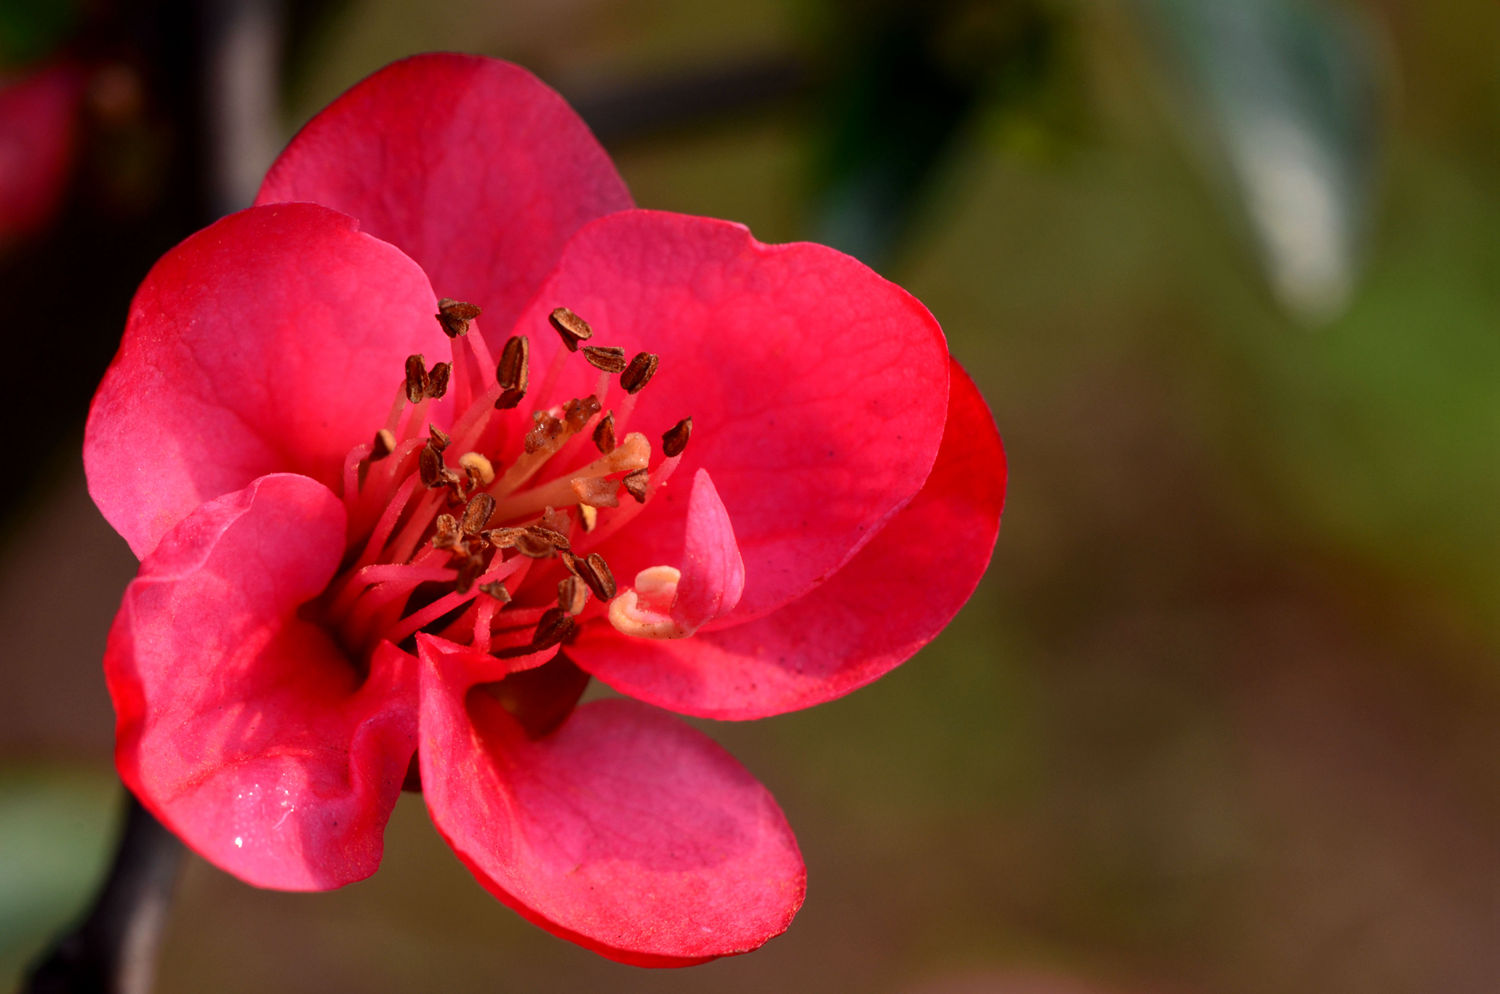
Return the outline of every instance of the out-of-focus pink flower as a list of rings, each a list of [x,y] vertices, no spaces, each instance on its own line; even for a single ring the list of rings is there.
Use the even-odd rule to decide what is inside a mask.
[[[476,877],[500,899],[551,931],[625,962],[673,966],[751,949],[785,929],[804,897],[804,866],[786,821],[768,791],[706,736],[653,707],[718,718],[752,718],[814,705],[874,680],[933,638],[970,594],[991,555],[1004,491],[1004,458],[989,412],[922,305],[854,260],[817,244],[763,245],[737,224],[637,209],[596,140],[558,96],[516,66],[473,57],[434,54],[397,63],[360,84],[309,123],[274,165],[255,205],[194,235],[157,263],[135,297],[121,349],[94,400],[84,450],[91,493],[143,562],[111,632],[105,668],[117,711],[119,772],[145,805],[204,857],[255,885],[330,889],[374,872],[387,818],[403,783],[418,780],[435,824]],[[627,696],[575,706],[591,674]]]
[[[45,225],[56,210],[69,179],[77,141],[78,108],[85,84],[82,72],[70,63],[56,63],[39,68],[24,76],[10,80],[0,79],[0,246],[34,232]]]

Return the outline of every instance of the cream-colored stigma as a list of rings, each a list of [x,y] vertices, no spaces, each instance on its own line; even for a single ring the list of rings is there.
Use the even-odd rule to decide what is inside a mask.
[[[624,634],[642,638],[663,639],[680,639],[692,634],[672,619],[669,612],[682,575],[677,568],[665,565],[658,565],[640,571],[635,578],[635,586],[624,591],[609,603],[608,618],[614,628]]]
[[[463,454],[459,459],[459,465],[471,475],[477,481],[480,486],[489,486],[494,480],[496,475],[491,462],[488,458],[477,452],[471,451]]]

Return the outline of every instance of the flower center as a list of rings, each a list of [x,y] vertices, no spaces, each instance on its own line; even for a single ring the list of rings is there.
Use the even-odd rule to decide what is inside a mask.
[[[529,342],[524,334],[509,338],[496,361],[479,334],[468,334],[479,307],[446,298],[439,303],[438,321],[452,343],[452,361],[427,367],[423,355],[410,356],[388,417],[369,443],[355,446],[345,459],[343,497],[349,517],[349,546],[342,566],[322,604],[328,622],[360,664],[384,639],[408,649],[419,630],[499,657],[537,652],[571,640],[584,622],[605,617],[618,588],[608,564],[595,547],[631,521],[674,472],[692,429],[689,417],[662,435],[661,457],[652,465],[652,445],[644,434],[626,430],[638,395],[657,371],[659,356],[643,352],[627,360],[621,348],[593,345],[591,326],[565,307],[553,311],[549,321],[564,343],[532,393]],[[593,394],[546,404],[565,362],[586,362],[599,372]],[[430,420],[435,403],[451,395],[452,417],[447,432]]]

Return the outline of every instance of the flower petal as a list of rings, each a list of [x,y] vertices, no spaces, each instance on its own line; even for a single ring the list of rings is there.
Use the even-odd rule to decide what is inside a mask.
[[[552,734],[531,741],[502,704],[482,688],[469,688],[462,672],[433,657],[423,664],[421,774],[425,798],[437,827],[482,884],[528,919],[606,956],[638,965],[684,965],[755,948],[787,927],[805,895],[805,869],[785,818],[765,788],[711,740],[667,715],[633,702],[613,698],[582,706]]]
[[[364,682],[326,631],[299,616],[299,608],[319,594],[332,575],[344,550],[343,505],[320,483],[295,475],[271,475],[201,506],[164,537],[130,585],[110,635],[104,667],[117,715],[117,765],[124,782],[161,821],[204,858],[254,885],[297,890],[332,888],[370,875],[381,860],[383,831],[416,745],[415,671],[411,657],[387,645],[375,654]]]
[[[682,574],[671,609],[673,620],[686,631],[693,632],[709,622],[730,613],[738,603],[744,588],[745,572],[732,525],[707,470],[700,468],[695,475],[689,497]]]
[[[706,630],[680,642],[627,638],[603,623],[588,625],[568,651],[581,667],[623,693],[678,712],[722,719],[747,719],[799,709],[839,697],[885,674],[936,636],[972,593],[990,560],[1004,499],[1005,467],[1003,448],[988,408],[966,373],[955,362],[952,369],[949,418],[936,464],[921,493],[835,575],[802,598],[767,616],[738,626]]]
[[[392,246],[360,232],[354,219],[319,206],[291,204],[249,209],[225,218],[173,248],[148,274],[132,304],[122,344],[94,399],[85,436],[84,457],[91,494],[105,516],[142,558],[175,523],[205,500],[236,490],[265,473],[284,471],[303,474],[338,489],[345,453],[383,425],[402,378],[402,362],[411,353],[447,354],[448,344],[434,318],[436,301],[421,269]]]
[[[597,140],[561,97],[523,69],[498,60],[446,53],[416,56],[386,67],[352,88],[303,127],[268,173],[256,203],[309,200],[359,217],[365,230],[398,246],[422,265],[441,294],[481,305],[490,334],[503,336],[536,286],[551,269],[566,239],[586,221],[632,205],[629,193]]]
[[[546,320],[552,308],[565,305],[593,324],[595,343],[658,353],[659,369],[640,395],[626,428],[657,436],[687,415],[694,421],[682,468],[707,467],[732,522],[747,576],[736,616],[750,618],[795,599],[839,567],[918,491],[935,458],[947,410],[948,358],[941,329],[919,302],[851,257],[814,244],[765,245],[736,223],[656,212],[627,211],[591,223],[570,241],[556,270],[516,326],[532,338],[533,358],[544,369],[559,345]],[[603,552],[617,575],[628,576],[651,565],[681,560],[688,488],[670,486],[660,489],[639,519],[610,539]],[[581,362],[567,363],[557,396],[578,396],[593,389],[593,371]]]

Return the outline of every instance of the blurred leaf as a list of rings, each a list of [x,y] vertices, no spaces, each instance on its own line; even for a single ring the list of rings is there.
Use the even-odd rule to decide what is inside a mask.
[[[75,4],[67,0],[6,0],[0,7],[0,67],[19,66],[41,59],[55,52],[72,26],[76,15]]]
[[[1221,168],[1255,239],[1270,286],[1284,307],[1303,320],[1320,323],[1338,315],[1347,302],[1360,265],[1361,247],[1367,231],[1378,138],[1378,99],[1373,51],[1353,10],[1305,0],[1135,0],[1168,67],[1176,96],[1213,163]]]
[[[1002,3],[991,0],[945,0],[923,4],[836,2],[830,5],[832,20],[825,30],[839,39],[833,50],[843,53],[828,95],[818,182],[820,217],[814,236],[878,267],[891,251],[923,203],[927,187],[974,110],[985,101],[1021,100],[1038,90],[1054,61],[1058,24],[1052,15],[1032,0]]]
[[[0,776],[0,922],[0,977],[7,968],[19,968],[69,917],[81,913],[86,900],[99,881],[106,861],[108,838],[114,822],[118,783],[114,777],[50,769],[13,772]]]

